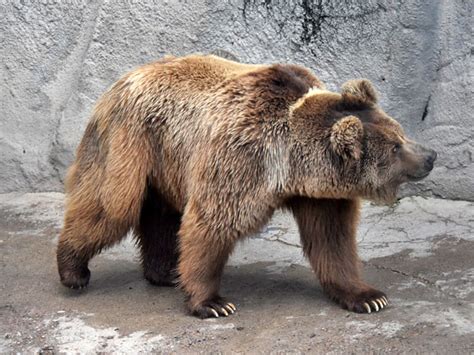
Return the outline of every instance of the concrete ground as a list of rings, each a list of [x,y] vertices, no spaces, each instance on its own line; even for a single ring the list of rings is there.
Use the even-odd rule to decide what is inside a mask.
[[[178,289],[153,287],[143,280],[134,243],[129,240],[93,259],[91,263],[92,278],[89,288],[80,292],[67,289],[59,284],[55,263],[55,245],[61,225],[64,195],[57,193],[0,195],[0,254],[1,258],[0,311],[0,352],[38,352],[125,353],[158,351],[167,352],[231,352],[358,353],[375,352],[474,353],[474,204],[469,202],[416,198],[406,198],[392,208],[365,205],[359,236],[360,255],[364,261],[365,278],[371,283],[387,293],[391,302],[389,307],[378,313],[356,314],[342,310],[325,297],[301,253],[297,231],[290,215],[277,214],[270,225],[259,235],[240,245],[226,269],[221,292],[238,306],[238,313],[227,318],[199,320],[185,314],[182,294]]]

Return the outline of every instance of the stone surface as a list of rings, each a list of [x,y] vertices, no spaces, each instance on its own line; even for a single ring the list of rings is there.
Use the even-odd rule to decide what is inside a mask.
[[[386,292],[390,300],[389,307],[378,313],[361,315],[344,311],[325,297],[302,255],[295,225],[290,215],[277,213],[263,232],[241,244],[225,270],[222,291],[238,306],[238,312],[230,317],[203,321],[186,315],[181,291],[171,288],[152,287],[143,279],[135,247],[130,239],[94,258],[91,263],[92,278],[89,288],[79,292],[64,288],[59,282],[55,262],[55,245],[61,225],[64,195],[57,193],[25,194],[12,193],[0,195],[0,330],[0,353],[35,353],[41,350],[46,353],[117,353],[182,352],[374,353],[472,353],[474,349],[474,204],[470,202],[415,198],[404,198],[394,208],[364,205],[362,222],[358,238],[367,281]]]
[[[448,198],[474,200],[473,138],[472,27],[472,1],[341,1],[276,1],[226,0],[170,1],[72,2],[17,0],[0,2],[1,81],[0,132],[0,192],[21,191],[61,191],[66,167],[70,164],[94,103],[103,91],[128,70],[168,53],[182,55],[193,52],[213,52],[236,58],[245,62],[292,62],[310,66],[335,91],[345,80],[356,77],[368,77],[380,89],[382,106],[403,123],[410,136],[438,150],[439,156],[437,167],[427,180],[407,187],[403,194],[420,193]]]

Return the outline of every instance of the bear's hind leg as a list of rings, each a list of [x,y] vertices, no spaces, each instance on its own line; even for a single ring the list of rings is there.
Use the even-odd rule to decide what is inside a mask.
[[[139,224],[135,231],[138,242],[140,246],[145,278],[152,284],[160,286],[173,286],[175,277],[176,268],[178,257],[177,234],[179,227],[181,218],[181,214],[168,203],[158,194],[156,190],[150,187],[148,190],[141,212]]]
[[[360,275],[360,268],[356,243],[356,231],[359,214],[359,200],[331,199],[315,199],[299,197],[292,199],[289,203],[289,207],[293,212],[299,228],[304,251],[320,281],[323,288],[327,294],[344,308],[360,313],[378,311],[388,305],[388,301],[384,293],[375,289],[363,281]]]
[[[88,268],[88,263],[91,258],[102,250],[120,241],[126,234],[130,226],[124,222],[109,220],[100,206],[97,205],[92,208],[69,208],[66,212],[65,224],[62,232],[59,238],[57,250],[57,259],[58,267],[61,283],[67,287],[75,289],[87,286],[90,278],[90,272]]]
[[[73,288],[80,288],[87,285],[90,277],[90,273],[87,266],[90,259],[102,250],[120,241],[130,229],[136,226],[138,222],[146,185],[146,180],[150,167],[149,161],[150,157],[146,139],[136,136],[127,127],[118,127],[111,133],[107,156],[101,156],[95,145],[101,142],[90,141],[94,126],[88,126],[92,133],[87,131],[79,148],[77,160],[69,171],[66,184],[68,196],[64,227],[59,239],[57,253],[58,269],[62,283],[66,286]]]

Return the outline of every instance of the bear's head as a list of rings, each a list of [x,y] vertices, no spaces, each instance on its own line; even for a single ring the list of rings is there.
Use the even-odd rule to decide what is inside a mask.
[[[420,180],[427,176],[433,168],[433,164],[437,156],[436,152],[421,145],[407,138],[400,124],[384,112],[377,104],[377,94],[371,82],[365,79],[348,81],[344,84],[340,94],[319,89],[311,90],[290,108],[290,129],[295,140],[295,149],[292,160],[302,159],[304,168],[297,167],[296,170],[305,170],[302,176],[304,184],[314,185],[304,189],[327,191],[327,196],[342,197],[359,196],[378,201],[389,202],[395,200],[399,185],[405,182]]]

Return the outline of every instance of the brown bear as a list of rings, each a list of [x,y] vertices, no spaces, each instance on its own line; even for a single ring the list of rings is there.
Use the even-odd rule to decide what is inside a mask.
[[[356,247],[356,234],[361,200],[394,201],[399,185],[407,181],[422,179],[432,170],[436,153],[406,138],[401,126],[377,106],[377,95],[369,80],[353,80],[344,84],[340,93],[327,91],[319,79],[307,68],[287,64],[247,65],[212,56],[193,55],[179,58],[169,57],[137,69],[121,78],[99,100],[77,151],[77,158],[69,171],[66,183],[67,197],[64,228],[59,239],[57,258],[61,283],[72,288],[82,288],[89,283],[88,261],[98,252],[120,241],[132,229],[140,245],[145,278],[155,285],[173,285],[176,281],[185,292],[190,312],[202,318],[224,316],[234,313],[236,307],[218,294],[223,268],[237,241],[259,231],[268,221],[276,209],[285,208],[293,213],[299,228],[304,251],[325,292],[343,307],[356,312],[378,311],[387,305],[386,295],[362,281]]]

